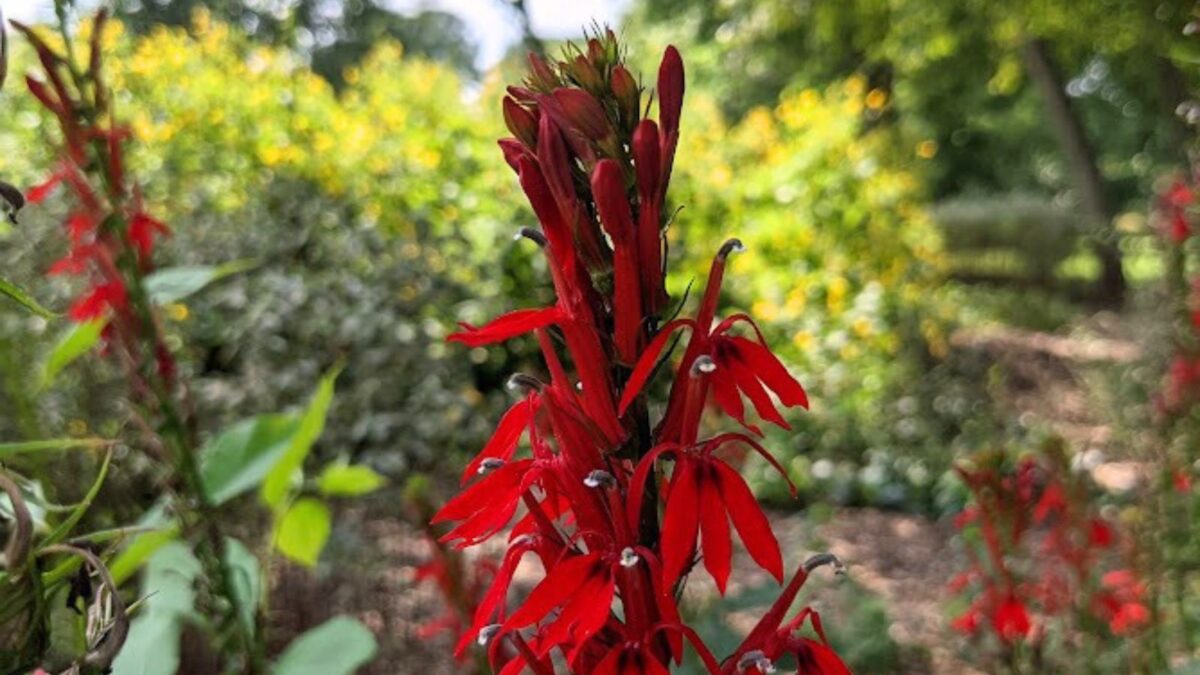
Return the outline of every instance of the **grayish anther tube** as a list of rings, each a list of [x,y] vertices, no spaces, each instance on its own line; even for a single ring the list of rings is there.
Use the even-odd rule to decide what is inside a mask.
[[[817,568],[828,565],[832,565],[835,573],[840,575],[845,573],[845,566],[837,556],[831,553],[822,553],[811,556],[804,562],[803,567],[806,573],[810,573]]]
[[[611,488],[616,486],[615,478],[608,472],[602,469],[597,469],[588,473],[582,481],[588,488]]]
[[[701,355],[695,359],[690,370],[691,377],[698,377],[705,374],[709,374],[715,371],[717,366],[711,357],[705,355]]]
[[[767,658],[764,652],[760,650],[751,650],[740,657],[737,663],[737,668],[739,672],[744,672],[753,667],[757,668],[761,673],[772,673],[776,671],[775,665],[771,660]]]
[[[527,390],[540,391],[544,385],[540,380],[530,375],[522,373],[514,373],[508,380],[506,385],[508,389],[516,391],[519,390]]]
[[[736,238],[730,238],[721,246],[716,256],[724,261],[731,253],[737,253],[744,252],[746,249],[740,239]]]
[[[640,562],[641,558],[632,547],[626,547],[621,551],[620,558],[620,565],[626,568],[633,568]]]
[[[493,457],[483,459],[476,472],[481,475],[485,474],[504,466],[506,462],[502,459]]]
[[[534,242],[540,247],[544,248],[547,244],[547,240],[544,234],[540,231],[534,228],[526,226],[519,229],[514,235],[514,240],[527,239]]]
[[[480,629],[476,642],[480,646],[486,646],[491,640],[501,629],[501,624],[489,624]]]

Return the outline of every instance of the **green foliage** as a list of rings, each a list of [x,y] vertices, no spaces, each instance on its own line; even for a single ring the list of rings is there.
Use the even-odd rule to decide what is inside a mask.
[[[196,616],[194,584],[202,570],[199,562],[184,542],[171,542],[161,547],[149,558],[143,577],[141,594],[145,597],[138,615],[132,623],[126,643],[113,665],[113,675],[174,675],[180,666],[180,638],[185,623]]]
[[[328,506],[319,499],[304,497],[285,507],[281,515],[277,518],[276,531],[273,539],[275,547],[288,558],[310,567],[315,565],[330,535],[332,518]]]
[[[306,675],[317,672],[329,675],[350,675],[372,658],[377,648],[374,638],[369,631],[358,622],[347,617],[336,617],[302,635],[290,645],[271,670],[272,675]]]
[[[61,370],[90,351],[98,342],[106,324],[106,319],[96,319],[83,323],[73,323],[51,350],[46,360],[41,379],[42,387],[49,386]]]
[[[201,474],[210,498],[218,506],[259,485],[288,449],[300,426],[300,415],[286,413],[269,413],[238,422],[211,440],[201,450]]]
[[[269,506],[276,509],[281,507],[291,486],[296,482],[297,475],[303,473],[302,467],[305,460],[324,428],[328,411],[333,399],[334,382],[341,368],[338,368],[326,374],[321,380],[309,404],[300,418],[296,431],[292,435],[285,450],[267,473],[263,481],[261,492],[262,500]]]
[[[54,318],[56,314],[42,306],[31,296],[16,285],[3,279],[0,279],[0,295],[4,295],[34,314],[47,319]]]
[[[349,465],[341,463],[331,463],[325,467],[317,480],[317,488],[321,494],[328,496],[360,496],[374,492],[386,484],[387,480],[369,467],[364,465]]]
[[[143,281],[144,288],[153,302],[160,304],[167,304],[181,301],[201,290],[208,285],[224,277],[253,268],[257,264],[253,261],[233,261],[216,266],[183,266],[158,270],[146,276]]]

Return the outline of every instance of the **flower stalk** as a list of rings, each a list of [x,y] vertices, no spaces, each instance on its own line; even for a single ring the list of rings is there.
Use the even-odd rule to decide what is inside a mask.
[[[515,310],[481,326],[463,324],[448,340],[476,348],[534,333],[542,352],[547,377],[514,376],[520,399],[503,415],[492,438],[462,472],[463,489],[434,515],[433,524],[446,527],[440,540],[461,547],[475,546],[508,530],[508,551],[458,646],[458,653],[483,643],[494,669],[555,672],[559,657],[576,673],[663,673],[681,661],[686,640],[712,673],[768,672],[774,659],[792,653],[804,674],[849,672],[827,644],[818,615],[807,607],[791,622],[782,621],[811,570],[802,565],[746,643],[722,665],[681,617],[678,599],[700,562],[723,595],[728,586],[735,531],[752,559],[782,584],[785,561],[770,524],[741,475],[719,453],[729,444],[749,447],[783,470],[757,439],[762,430],[747,418],[743,395],[762,419],[790,429],[777,405],[807,407],[805,390],[772,352],[752,319],[741,313],[717,320],[722,282],[730,255],[743,247],[732,238],[717,253],[696,316],[666,321],[666,200],[680,129],[684,84],[683,60],[672,46],[664,54],[654,94],[647,96],[622,61],[622,48],[607,29],[590,36],[585,45],[568,47],[560,61],[529,55],[530,75],[521,86],[510,87],[501,108],[512,135],[499,143],[540,223],[540,234],[521,233],[543,246],[557,300],[552,306]],[[661,417],[651,418],[657,375],[684,327],[689,334]],[[523,602],[510,610],[508,599],[513,570],[530,553],[540,561],[546,575]],[[714,407],[746,430],[703,436]],[[657,100],[658,121],[643,116],[642,100]]]

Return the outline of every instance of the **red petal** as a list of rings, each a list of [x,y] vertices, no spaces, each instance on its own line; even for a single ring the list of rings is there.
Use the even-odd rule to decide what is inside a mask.
[[[699,526],[699,494],[695,474],[696,466],[692,460],[682,457],[677,461],[668,496],[662,528],[661,549],[663,560],[663,591],[669,593],[693,554]]]
[[[679,450],[678,444],[666,443],[655,447],[640,460],[629,483],[629,501],[627,511],[630,531],[640,533],[641,512],[645,493],[645,483],[657,459],[666,452]]]
[[[461,484],[465,485],[476,475],[481,464],[487,458],[499,458],[506,461],[510,459],[524,431],[528,426],[532,417],[534,408],[532,399],[524,399],[511,406],[501,418],[495,431],[485,446],[467,466],[461,478]]]
[[[548,308],[516,310],[498,317],[482,327],[473,327],[467,324],[462,324],[464,330],[454,333],[447,337],[447,342],[459,342],[471,347],[475,347],[505,341],[512,338],[558,322],[561,316],[557,306]]]
[[[787,369],[765,345],[734,335],[731,339],[740,358],[749,365],[761,381],[779,396],[780,401],[787,406],[800,406],[808,409],[808,397],[800,383],[791,376]]]
[[[434,524],[442,522],[465,519],[496,502],[499,495],[519,488],[524,474],[532,465],[534,460],[527,459],[509,463],[497,469],[469,487],[445,504],[431,520]]]
[[[712,577],[721,595],[724,595],[728,578],[731,570],[732,545],[727,514],[719,490],[719,480],[710,468],[700,490],[701,537],[704,565]]]
[[[720,484],[720,493],[734,525],[748,552],[757,563],[782,583],[783,568],[780,548],[768,521],[757,501],[740,475],[723,462],[714,460],[712,464],[716,469]]]
[[[755,425],[746,423],[744,405],[735,384],[733,374],[728,368],[721,368],[710,380],[715,399],[719,408],[748,429],[761,436],[763,432]]]
[[[795,653],[798,668],[797,675],[850,675],[851,671],[831,648],[814,640],[806,638],[800,638]]]
[[[55,172],[44,182],[29,189],[25,195],[28,203],[35,204],[43,202],[46,198],[61,181],[63,177],[61,172]]]
[[[667,323],[643,351],[625,386],[617,412],[622,415],[640,392],[656,365],[660,354],[674,331],[685,326],[694,328],[694,324],[690,320],[678,319]]]
[[[755,372],[750,365],[741,361],[734,350],[723,350],[718,364],[718,368],[724,367],[731,372],[738,388],[747,395],[750,399],[757,413],[760,417],[777,425],[786,430],[791,430],[790,426],[779,413],[771,399],[758,380]]]
[[[569,598],[579,593],[580,587],[603,571],[598,554],[590,554],[568,558],[553,566],[547,575],[533,590],[520,608],[516,611],[504,622],[502,630],[519,629],[537,622]]]

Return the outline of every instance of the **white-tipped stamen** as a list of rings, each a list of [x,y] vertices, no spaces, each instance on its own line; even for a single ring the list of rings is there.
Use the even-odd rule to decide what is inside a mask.
[[[616,485],[615,478],[608,472],[601,469],[597,469],[592,471],[583,479],[583,483],[589,488],[612,487]]]
[[[476,640],[479,646],[486,646],[491,640],[501,629],[501,624],[489,624],[480,629],[479,633]]]
[[[505,462],[503,459],[492,457],[483,459],[477,470],[478,475],[483,475],[504,466]]]
[[[542,386],[542,382],[530,375],[523,373],[515,373],[511,375],[506,383],[506,387],[511,391],[530,390],[540,390]]]
[[[632,547],[626,547],[621,551],[620,558],[620,565],[626,568],[633,568],[640,562],[641,558]]]
[[[740,657],[737,663],[737,668],[739,672],[744,672],[753,667],[757,668],[761,673],[772,673],[776,671],[775,665],[771,660],[767,658],[764,652],[760,650],[751,650]]]
[[[698,377],[704,374],[709,374],[715,371],[717,366],[714,360],[710,357],[706,355],[701,355],[695,359],[690,370],[691,377]]]
[[[738,253],[745,252],[746,248],[739,238],[731,238],[725,242],[718,251],[717,257],[724,261],[731,253]]]

